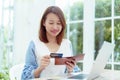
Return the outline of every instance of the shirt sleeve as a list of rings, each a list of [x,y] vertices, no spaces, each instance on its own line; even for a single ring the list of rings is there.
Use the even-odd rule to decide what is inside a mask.
[[[34,68],[35,70],[38,66],[36,59],[35,50],[35,46],[33,41],[30,42],[30,43],[27,51],[25,60],[25,64],[24,68],[22,72],[21,80],[26,80],[34,78]]]
[[[80,72],[81,71],[79,67],[77,66],[79,65],[76,65],[73,70],[73,72]]]

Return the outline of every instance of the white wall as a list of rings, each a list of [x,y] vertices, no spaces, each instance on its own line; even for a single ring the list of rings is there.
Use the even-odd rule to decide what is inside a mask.
[[[50,5],[54,5],[54,0],[15,0],[14,3],[14,49],[13,64],[17,64],[23,62],[24,62],[26,51],[30,40],[34,38],[36,36],[37,36],[40,22],[40,18],[43,12],[46,8],[47,7]]]

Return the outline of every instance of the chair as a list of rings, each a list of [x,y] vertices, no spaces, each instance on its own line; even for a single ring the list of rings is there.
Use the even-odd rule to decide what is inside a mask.
[[[10,68],[9,72],[10,80],[21,80],[21,76],[23,68],[24,68],[24,64],[18,64]]]

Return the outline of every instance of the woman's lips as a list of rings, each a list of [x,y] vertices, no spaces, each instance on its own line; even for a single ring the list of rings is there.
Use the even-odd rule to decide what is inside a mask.
[[[51,32],[55,34],[58,33],[58,30],[52,30]]]

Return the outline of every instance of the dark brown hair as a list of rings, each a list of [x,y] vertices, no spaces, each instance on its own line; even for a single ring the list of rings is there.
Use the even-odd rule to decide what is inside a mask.
[[[59,7],[55,6],[51,6],[47,8],[44,13],[41,19],[39,33],[39,38],[42,42],[47,43],[49,42],[46,35],[46,30],[43,24],[45,22],[46,18],[46,16],[50,13],[56,14],[59,18],[62,25],[62,30],[61,31],[57,36],[57,44],[59,44],[60,45],[64,36],[64,34],[66,23],[64,15],[62,11]]]

